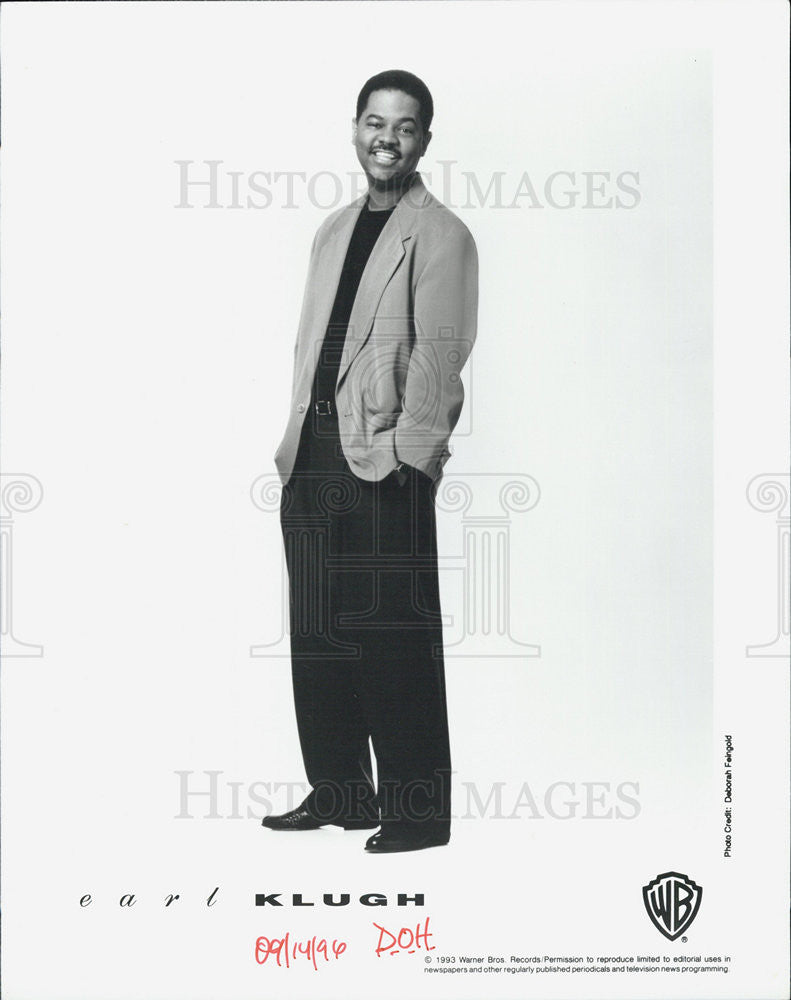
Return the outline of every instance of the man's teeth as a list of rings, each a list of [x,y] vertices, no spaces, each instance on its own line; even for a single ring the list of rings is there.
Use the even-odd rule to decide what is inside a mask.
[[[395,154],[391,152],[382,150],[377,150],[373,152],[376,159],[383,160],[387,162],[392,162],[397,158]]]

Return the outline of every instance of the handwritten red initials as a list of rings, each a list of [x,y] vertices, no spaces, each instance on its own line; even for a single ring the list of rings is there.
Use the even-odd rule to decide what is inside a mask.
[[[376,923],[372,925],[379,930],[379,937],[375,951],[378,958],[385,953],[392,955],[403,953],[412,954],[420,950],[430,951],[435,950],[435,946],[428,941],[434,935],[428,930],[429,920],[428,916],[422,925],[418,922],[413,931],[412,927],[402,927],[396,932],[392,932]]]

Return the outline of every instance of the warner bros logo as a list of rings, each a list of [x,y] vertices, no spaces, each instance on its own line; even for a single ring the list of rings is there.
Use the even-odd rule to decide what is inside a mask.
[[[659,875],[642,888],[643,900],[650,919],[658,930],[667,938],[672,941],[684,933],[694,921],[700,907],[703,889],[685,875],[671,871]]]

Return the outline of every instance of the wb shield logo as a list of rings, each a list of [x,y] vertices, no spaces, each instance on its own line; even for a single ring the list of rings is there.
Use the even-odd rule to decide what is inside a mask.
[[[684,933],[693,922],[699,910],[702,898],[702,888],[685,875],[675,872],[666,872],[658,876],[642,889],[644,903],[649,916],[656,928],[667,938],[672,941]]]

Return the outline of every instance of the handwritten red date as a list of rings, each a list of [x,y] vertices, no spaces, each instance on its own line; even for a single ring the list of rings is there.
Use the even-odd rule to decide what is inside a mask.
[[[393,955],[404,952],[408,954],[412,954],[420,950],[430,951],[435,949],[435,945],[428,943],[433,934],[428,930],[429,918],[427,917],[422,926],[419,922],[414,929],[410,927],[402,927],[394,933],[374,922],[374,926],[379,930],[379,937],[375,953],[380,958],[384,952]]]
[[[273,957],[278,967],[284,964],[286,968],[291,968],[291,961],[303,958],[312,962],[314,969],[318,970],[319,959],[328,962],[333,958],[337,960],[346,950],[346,942],[333,939],[330,945],[325,938],[318,939],[315,935],[308,941],[291,940],[289,931],[281,938],[259,937],[256,941],[255,954],[256,962],[261,966]]]

